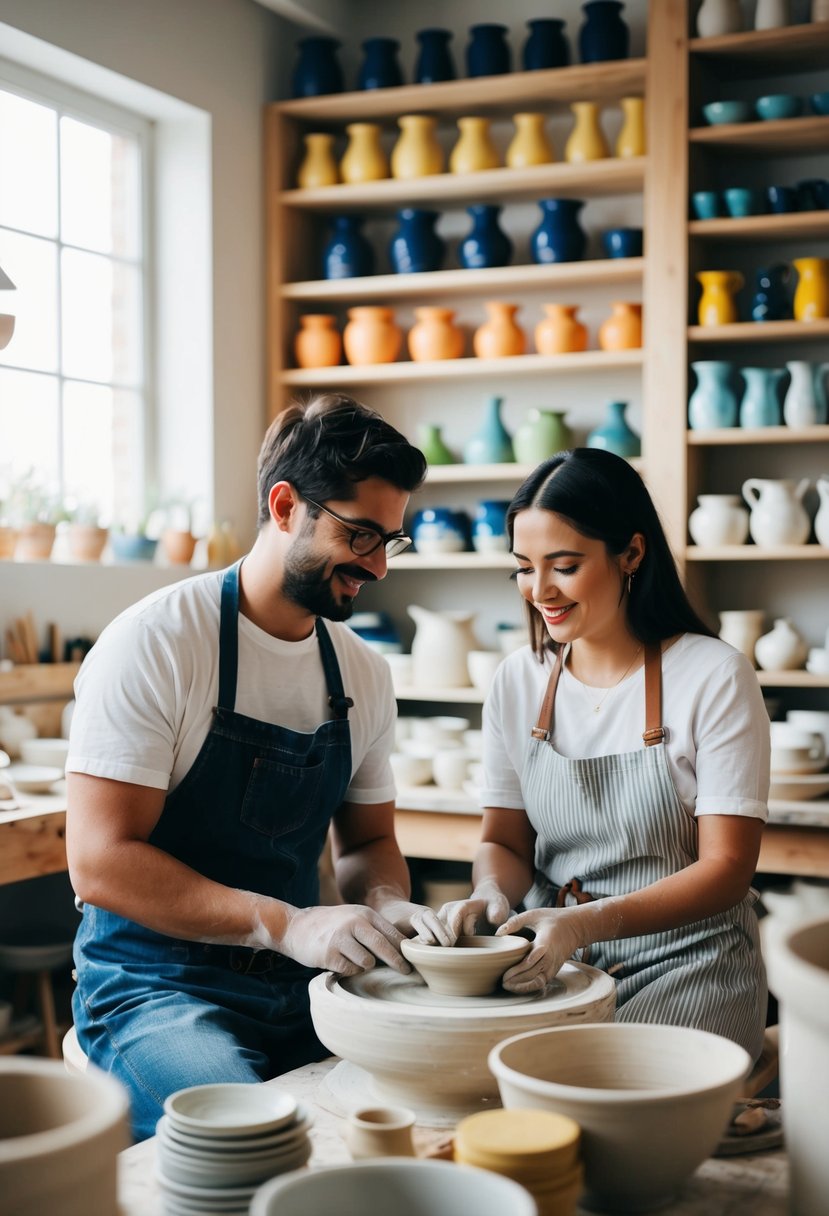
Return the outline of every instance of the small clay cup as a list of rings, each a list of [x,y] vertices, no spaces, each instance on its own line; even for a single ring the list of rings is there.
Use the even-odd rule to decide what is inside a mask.
[[[415,1121],[415,1113],[407,1107],[375,1107],[358,1109],[348,1115],[344,1135],[345,1141],[353,1161],[381,1157],[415,1157],[412,1132]]]

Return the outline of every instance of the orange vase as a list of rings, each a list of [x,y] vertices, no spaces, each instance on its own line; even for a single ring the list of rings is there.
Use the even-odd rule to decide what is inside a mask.
[[[409,354],[414,362],[462,358],[464,351],[464,334],[460,327],[454,323],[455,311],[450,309],[441,307],[423,306],[414,309],[417,324],[410,330],[408,337]]]
[[[546,318],[537,324],[534,331],[536,349],[539,354],[551,355],[569,352],[578,352],[586,350],[588,338],[587,327],[577,319],[578,306],[552,303],[542,305]]]
[[[394,362],[399,355],[402,343],[402,331],[395,323],[393,309],[381,306],[360,306],[348,310],[348,322],[343,332],[343,341],[347,362],[353,365],[368,365]]]
[[[611,315],[600,326],[598,336],[600,348],[607,351],[615,351],[642,347],[642,304],[632,302],[613,302]]]
[[[519,309],[519,305],[497,301],[491,301],[484,304],[489,319],[473,334],[473,347],[475,355],[480,358],[496,358],[520,355],[525,353],[527,345],[526,335],[514,318]]]
[[[335,317],[324,314],[307,314],[299,317],[300,328],[295,337],[294,343],[295,355],[298,366],[302,368],[316,368],[336,366],[340,363],[342,352],[342,342],[335,325]]]

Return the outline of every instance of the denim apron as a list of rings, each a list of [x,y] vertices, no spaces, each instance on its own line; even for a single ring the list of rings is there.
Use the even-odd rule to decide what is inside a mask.
[[[536,832],[535,883],[524,902],[527,907],[557,906],[636,891],[685,868],[698,859],[697,826],[680,801],[669,770],[661,716],[661,651],[657,646],[646,648],[644,747],[632,752],[589,758],[565,758],[553,748],[553,706],[564,650],[558,652],[536,726],[531,733],[522,782],[527,816]],[[609,973],[617,980],[617,1021],[664,1023],[707,1029],[742,1044],[755,1060],[762,1050],[767,1000],[766,978],[760,948],[754,891],[732,908],[673,930],[597,943],[583,960]]]
[[[311,1027],[307,988],[314,971],[272,951],[207,944],[169,937],[87,903],[75,941],[77,984],[72,1006],[79,1042],[93,1062],[119,1076],[131,1092],[136,1139],[152,1135],[166,1095],[182,1087],[219,1081],[260,1081],[326,1055]],[[221,595],[218,703],[210,730],[191,769],[168,798],[149,842],[216,883],[271,896],[301,908],[318,904],[318,864],[331,818],[342,802],[351,778],[350,730],[346,715],[353,702],[345,696],[334,646],[321,619],[315,627],[333,717],[308,734],[244,716],[235,711],[238,658],[239,562],[224,573]]]

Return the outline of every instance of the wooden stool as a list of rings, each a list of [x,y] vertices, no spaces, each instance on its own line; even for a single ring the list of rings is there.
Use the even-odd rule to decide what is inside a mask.
[[[15,943],[0,942],[0,967],[16,975],[16,1012],[20,1013],[32,978],[35,984],[36,1003],[42,1026],[41,1042],[46,1055],[55,1059],[61,1059],[61,1048],[59,1039],[52,981],[52,971],[60,967],[71,965],[73,948],[72,942],[43,940],[49,932],[35,929]]]
[[[69,1073],[82,1075],[87,1070],[88,1058],[80,1047],[74,1025],[72,1026],[62,1039],[62,1051],[65,1068]]]

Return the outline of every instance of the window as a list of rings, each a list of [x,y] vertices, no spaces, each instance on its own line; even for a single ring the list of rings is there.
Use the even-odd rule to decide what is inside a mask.
[[[0,61],[0,264],[18,289],[3,293],[1,311],[17,314],[14,337],[0,353],[0,498],[4,497],[4,484],[26,479],[50,499],[110,522],[131,519],[143,512],[151,422],[147,311],[151,290],[148,229],[151,124],[142,118]]]

